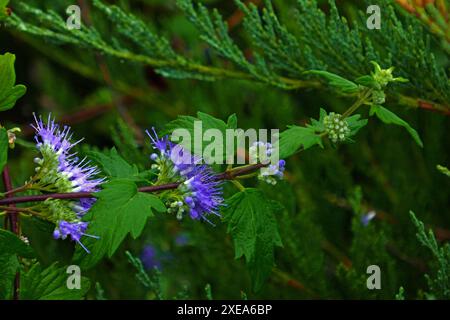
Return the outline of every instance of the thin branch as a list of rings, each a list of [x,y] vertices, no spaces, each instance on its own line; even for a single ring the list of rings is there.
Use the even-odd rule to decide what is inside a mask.
[[[4,199],[0,199],[0,206],[15,204],[19,203],[36,202],[44,201],[48,199],[65,199],[67,200],[72,199],[95,198],[95,193],[83,192],[75,192],[73,193],[57,193],[37,195],[13,197],[9,197]],[[244,175],[248,173],[253,172],[263,167],[268,166],[265,164],[256,164],[252,165],[231,169],[219,174],[216,177],[217,180],[232,180],[239,176]],[[168,184],[159,185],[151,186],[147,186],[139,188],[139,192],[151,193],[175,189],[179,187],[179,183],[172,183]]]
[[[426,100],[419,98],[408,96],[401,94],[396,94],[397,102],[401,105],[405,105],[405,106],[417,109],[421,109],[425,110],[439,113],[450,117],[450,106]]]
[[[2,174],[3,182],[5,187],[6,193],[6,199],[11,198],[12,198],[13,193],[11,193],[11,189],[12,191],[13,189],[9,172],[9,167],[5,166]],[[8,215],[11,231],[16,234],[19,235],[20,231],[19,228],[19,224],[17,216],[15,213],[12,213],[12,209],[11,211]],[[7,204],[12,206],[13,207],[14,207],[11,202],[11,204]]]
[[[12,232],[19,236],[20,236],[20,227],[18,213],[14,210],[16,209],[14,204],[8,204],[9,208],[8,207],[7,215],[5,221],[8,221]],[[3,170],[2,176],[5,189],[8,194],[7,194],[5,199],[12,198],[13,193],[9,192],[13,189],[8,166],[5,166]],[[19,300],[20,280],[20,274],[18,271],[15,276],[13,294],[13,300]]]

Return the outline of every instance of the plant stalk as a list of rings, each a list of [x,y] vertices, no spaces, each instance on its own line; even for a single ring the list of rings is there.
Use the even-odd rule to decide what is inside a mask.
[[[5,222],[7,221],[10,223],[4,225],[9,225],[11,231],[20,237],[20,225],[18,212],[13,209],[16,209],[14,204],[10,203],[7,207],[11,207],[7,210],[7,214],[5,218]],[[13,189],[8,166],[5,166],[2,175],[3,181],[7,195],[6,193],[6,199],[12,198],[13,193],[10,193]],[[19,300],[20,282],[20,274],[18,271],[15,276],[13,294],[13,300]]]

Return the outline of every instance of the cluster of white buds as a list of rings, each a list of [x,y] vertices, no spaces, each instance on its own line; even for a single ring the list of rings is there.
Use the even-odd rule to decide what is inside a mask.
[[[285,160],[280,160],[276,163],[269,164],[274,151],[271,143],[268,143],[259,141],[253,143],[249,149],[249,153],[250,161],[256,161],[260,163],[267,164],[267,167],[261,168],[258,174],[258,179],[272,185],[276,185],[277,181],[283,178],[285,167]]]
[[[350,129],[347,122],[342,116],[342,115],[332,112],[326,116],[323,121],[324,126],[327,133],[332,142],[336,143],[345,141],[348,136],[350,132]]]
[[[384,92],[385,91],[379,90],[375,90],[374,92],[373,90],[372,97],[373,103],[380,105],[385,103],[386,96]]]
[[[184,202],[179,200],[174,200],[176,201],[168,202],[166,204],[168,213],[175,213],[178,220],[182,220],[183,216],[183,214],[186,210],[186,206]]]
[[[29,239],[27,237],[23,235],[21,235],[20,238],[26,245],[30,245]]]
[[[273,148],[271,143],[267,143],[259,141],[252,143],[252,145],[249,149],[249,157],[251,162],[258,163],[268,163],[272,154]]]
[[[376,84],[373,91],[372,96],[373,103],[381,105],[385,102],[386,95],[385,94],[384,89],[389,83],[394,82],[408,82],[408,80],[404,78],[400,77],[394,77],[393,74],[394,66],[387,69],[382,69],[378,63],[371,61],[374,66],[374,70],[371,75]]]

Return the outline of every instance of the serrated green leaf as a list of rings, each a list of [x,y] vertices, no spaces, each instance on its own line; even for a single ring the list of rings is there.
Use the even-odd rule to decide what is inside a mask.
[[[191,134],[193,138],[194,135],[194,121],[201,121],[203,130],[213,129],[217,129],[223,132],[228,128],[227,123],[220,119],[218,119],[205,113],[197,112],[197,117],[187,116],[179,116],[176,120],[169,122],[165,127],[168,134],[176,129],[182,128],[187,129]],[[233,124],[233,120],[229,120],[231,125]]]
[[[5,254],[15,254],[25,258],[33,258],[35,255],[33,249],[19,238],[13,233],[4,229],[0,229],[0,253]]]
[[[24,95],[26,91],[26,87],[22,85],[15,85],[16,77],[14,68],[15,56],[9,53],[0,56],[0,111],[4,111],[12,108],[17,100]]]
[[[320,76],[328,80],[330,85],[345,93],[355,93],[359,91],[359,88],[357,84],[340,76],[326,71],[320,70],[311,70],[304,73],[307,74],[315,74]]]
[[[315,127],[310,127],[290,126],[286,131],[281,132],[279,140],[279,158],[285,158],[290,156],[296,152],[302,147],[305,150],[314,146],[314,145],[318,145],[322,147],[322,139],[320,135],[315,132],[316,131]]]
[[[320,109],[320,113],[319,120],[322,124],[323,122],[323,121],[327,115],[327,113],[325,109],[321,108]]]
[[[350,129],[350,132],[349,137],[356,135],[357,132],[362,128],[367,125],[368,121],[367,119],[360,119],[361,115],[357,114],[356,114],[346,118],[346,121]]]
[[[7,130],[4,128],[0,128],[0,174],[3,170],[3,169],[7,162],[8,150],[9,143],[8,142],[8,137]]]
[[[6,95],[9,91],[14,85],[16,80],[14,67],[15,55],[8,53],[0,56],[0,101],[4,99]]]
[[[13,108],[17,100],[23,96],[26,92],[26,87],[23,85],[17,85],[12,88],[11,89],[7,95],[3,100],[0,100],[0,111],[8,110],[9,109]]]
[[[399,117],[394,113],[380,105],[372,105],[370,112],[371,115],[375,114],[381,121],[387,124],[392,124],[401,126],[405,128],[419,146],[423,148],[423,143],[421,140],[419,135],[416,130],[411,127],[408,123]]]
[[[325,129],[323,122],[324,119],[327,115],[327,111],[322,108],[320,108],[320,111],[319,120],[317,120],[313,118],[309,119],[311,120],[311,124],[306,126],[309,128],[313,128],[316,132],[323,132]]]
[[[21,286],[20,297],[24,300],[81,300],[86,294],[90,287],[90,283],[89,279],[85,277],[81,277],[80,281],[81,289],[69,289],[67,286],[67,281],[70,274],[67,273],[67,268],[63,267],[58,267],[56,263],[45,269],[42,268],[38,262],[32,266],[28,272],[21,275]]]
[[[238,259],[244,256],[250,272],[254,291],[260,290],[271,272],[274,264],[274,250],[276,246],[282,246],[281,238],[278,232],[278,228],[274,213],[275,206],[266,198],[262,192],[256,189],[247,189],[236,194],[228,200],[224,210],[224,221],[228,223],[228,232],[232,236],[235,249],[235,258]]]
[[[13,282],[15,275],[18,270],[19,266],[18,256],[26,258],[33,258],[35,254],[32,248],[24,242],[13,233],[4,229],[0,229],[0,299],[8,299],[12,293],[13,287]]]
[[[203,123],[204,129],[215,128],[220,130],[224,130],[227,128],[227,124],[222,120],[202,112],[198,112],[197,115],[198,119],[202,121]]]
[[[194,140],[195,136],[194,127],[194,121],[201,121],[201,126],[202,132],[199,134],[203,134],[207,130],[212,129],[216,129],[220,131],[222,135],[223,139],[224,145],[226,145],[226,129],[237,129],[237,119],[236,115],[231,115],[228,119],[226,124],[222,119],[218,119],[205,113],[199,112],[197,114],[197,118],[190,116],[179,116],[176,120],[172,121],[166,125],[164,132],[166,134],[171,133],[177,129],[186,129],[190,134],[191,139]],[[185,141],[181,141],[182,146],[189,150],[193,153],[197,153],[199,156],[203,156],[202,154],[198,154],[194,147],[193,140],[190,144]],[[211,142],[202,140],[202,150],[198,150],[200,151],[204,150]],[[227,149],[223,147],[222,159],[225,159]],[[201,140],[204,137],[200,137]]]
[[[131,165],[118,154],[117,150],[113,147],[111,150],[104,152],[90,151],[86,152],[86,155],[95,162],[108,177],[113,178],[131,178],[138,175],[138,169],[135,165]]]
[[[9,299],[13,291],[13,282],[17,271],[19,267],[18,257],[14,254],[9,254],[1,252],[0,255],[0,268],[1,272],[0,281],[0,300],[4,300]]]
[[[74,258],[84,268],[90,268],[106,255],[111,257],[129,232],[135,240],[141,234],[148,218],[153,216],[152,209],[162,212],[166,209],[164,205],[158,197],[153,195],[139,192],[136,185],[132,180],[126,179],[115,179],[105,184],[102,191],[97,194],[97,200],[89,212],[86,216],[86,220],[90,221],[89,227],[87,233],[101,237],[100,239],[82,238],[83,242],[87,248],[92,251],[89,255],[82,248],[77,247]]]

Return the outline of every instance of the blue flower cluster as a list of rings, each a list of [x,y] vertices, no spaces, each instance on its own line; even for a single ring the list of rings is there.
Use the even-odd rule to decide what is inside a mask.
[[[223,202],[223,198],[220,183],[211,168],[207,165],[202,163],[202,158],[192,154],[181,146],[171,142],[167,136],[159,138],[154,128],[153,133],[147,132],[152,142],[153,148],[159,153],[153,153],[149,158],[156,162],[152,167],[158,170],[158,178],[160,183],[180,183],[176,193],[171,194],[167,202],[168,211],[176,214],[178,219],[182,219],[184,213],[188,213],[193,220],[202,219],[208,221],[206,215],[213,214],[219,216],[219,209]]]
[[[72,148],[82,140],[71,142],[72,135],[69,127],[65,125],[62,129],[50,116],[45,124],[41,118],[37,119],[35,115],[35,124],[31,126],[35,129],[35,134],[36,146],[40,153],[41,157],[35,159],[36,167],[36,174],[33,179],[33,184],[42,190],[46,191],[63,193],[74,192],[97,192],[99,186],[105,179],[94,178],[99,172],[95,166],[90,166],[86,159],[80,160],[75,153],[71,153]],[[68,237],[80,244],[85,250],[89,252],[83,245],[80,240],[83,235],[87,236],[94,237],[85,233],[88,223],[81,221],[82,216],[89,210],[95,201],[95,199],[82,199],[77,201],[59,200],[51,199],[45,202],[50,212],[49,220],[53,221],[56,225],[53,235],[55,239],[65,239]]]
[[[263,164],[267,164],[267,166],[260,169],[257,178],[269,184],[275,185],[277,183],[277,179],[283,179],[284,175],[286,161],[282,159],[275,163],[270,163],[274,150],[272,144],[260,141],[256,141],[249,149],[249,153],[250,159]]]

